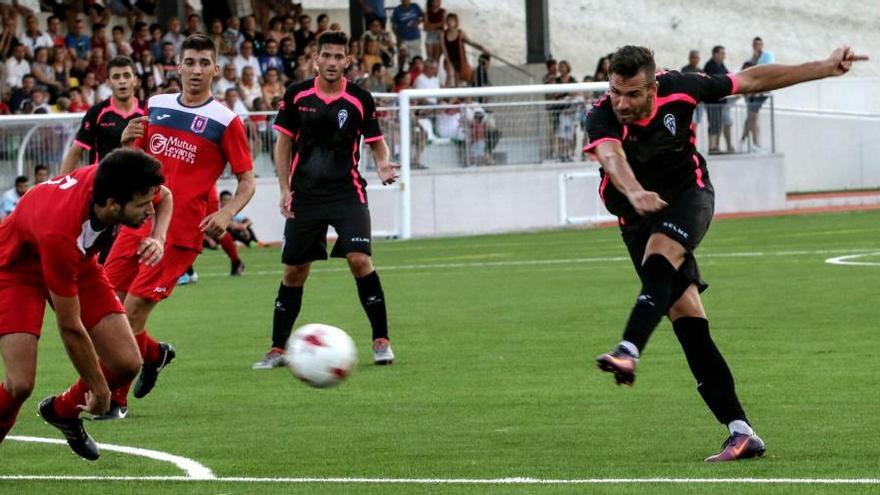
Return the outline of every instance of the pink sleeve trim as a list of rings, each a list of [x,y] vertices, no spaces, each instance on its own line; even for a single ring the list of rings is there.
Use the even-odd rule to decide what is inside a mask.
[[[92,147],[87,144],[83,142],[78,140],[74,140],[74,144],[75,144],[84,149],[88,151],[91,151]]]
[[[731,95],[735,94],[738,92],[739,86],[738,80],[735,73],[729,73],[727,74],[730,79],[732,83]]]
[[[370,143],[378,141],[384,139],[384,135],[380,134],[380,135],[374,137],[366,138],[364,140],[365,143]]]
[[[616,142],[620,144],[621,140],[616,138],[604,137],[606,138],[601,138],[588,144],[588,145],[583,148],[583,151],[587,153],[592,153],[595,148],[600,144],[604,142]]]
[[[293,138],[293,133],[277,124],[273,124],[273,129],[281,133],[286,135],[291,138]]]

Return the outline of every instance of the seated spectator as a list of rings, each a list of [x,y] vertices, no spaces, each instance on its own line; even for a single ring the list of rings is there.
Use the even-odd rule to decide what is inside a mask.
[[[35,88],[31,97],[31,114],[45,114],[52,113],[51,107],[49,104],[49,93],[39,88]]]
[[[248,109],[253,109],[253,100],[262,95],[262,89],[256,78],[254,69],[250,66],[244,66],[239,84],[239,90],[243,102]]]
[[[253,222],[240,212],[233,217],[227,228],[227,230],[235,241],[239,242],[250,248],[250,243],[258,243],[256,236],[252,228]],[[221,208],[225,207],[231,200],[233,196],[230,191],[225,190],[220,193],[219,198]]]
[[[29,15],[26,20],[26,30],[18,36],[19,42],[26,47],[28,57],[33,57],[37,48],[42,47],[51,48],[55,45],[51,36],[39,30],[39,19],[34,15]]]
[[[246,67],[252,68],[254,75],[261,75],[262,73],[259,61],[254,54],[254,43],[246,39],[241,45],[240,54],[234,58],[234,64],[236,68],[237,75],[241,78],[243,69]]]
[[[459,100],[453,98],[447,102],[447,106],[436,115],[436,121],[435,132],[439,138],[458,140],[462,140],[461,109],[459,105]]]
[[[101,23],[106,24],[110,20],[112,13],[109,9],[107,9],[101,0],[82,0],[83,8],[85,12],[89,17],[93,25]]]
[[[214,44],[218,54],[224,52],[224,43],[225,39],[224,34],[224,28],[223,21],[217,17],[210,22],[208,36],[210,37]]]
[[[168,29],[161,39],[163,43],[171,43],[174,49],[174,53],[180,53],[180,48],[186,36],[181,32],[181,23],[179,18],[175,17],[171,17],[168,21],[167,27]]]
[[[25,176],[20,176],[16,178],[14,187],[4,192],[0,206],[0,218],[3,218],[11,214],[15,209],[19,201],[27,191],[29,188],[28,178]]]
[[[106,68],[107,62],[104,55],[105,55],[104,48],[100,47],[94,47],[91,52],[87,71],[94,74],[99,84],[103,83],[106,78]]]
[[[406,89],[411,89],[411,83],[410,74],[406,72],[398,72],[394,77],[394,81],[393,92],[398,93]]]
[[[47,181],[50,177],[50,172],[48,166],[44,164],[37,164],[34,169],[34,184],[37,185]]]
[[[68,33],[65,39],[65,43],[70,53],[72,60],[88,60],[91,49],[91,41],[86,34],[86,28],[84,19],[76,19],[74,30]]]
[[[13,113],[30,113],[25,111],[25,103],[30,103],[33,92],[36,88],[36,78],[31,74],[27,74],[22,78],[20,87],[14,89],[10,97],[10,107]]]
[[[265,42],[265,53],[259,57],[260,71],[264,77],[269,69],[275,69],[281,74],[284,70],[284,59],[279,55],[278,48],[278,44],[274,39],[270,39]]]
[[[63,92],[68,90],[71,85],[71,77],[72,62],[69,58],[69,53],[65,48],[57,49],[57,48],[53,50],[51,68],[55,79],[60,85],[60,90]]]
[[[94,73],[87,73],[84,77],[79,87],[82,94],[83,101],[88,105],[91,106],[98,102],[96,98],[98,84]]]
[[[438,66],[437,62],[433,60],[429,60],[425,65],[424,72],[415,79],[413,86],[416,89],[439,89],[441,86],[438,75]],[[437,97],[425,98],[426,102],[433,105],[437,104]]]
[[[380,64],[384,65],[382,58],[379,53],[379,46],[377,41],[373,40],[368,40],[364,47],[364,53],[360,58],[360,63],[362,67],[371,68],[376,64]]]
[[[317,28],[314,33],[316,39],[323,33],[329,30],[330,24],[330,20],[328,15],[324,13],[319,14],[316,20],[317,22]]]
[[[74,113],[83,112],[87,111],[91,106],[84,100],[81,90],[78,88],[72,88],[69,93],[70,97],[70,105],[68,108],[69,111]]]
[[[371,66],[370,76],[365,81],[365,88],[372,93],[381,93],[389,91],[388,78],[386,67],[381,63],[376,63]]]
[[[238,79],[236,76],[235,64],[229,63],[223,66],[220,78],[213,82],[212,92],[218,99],[222,99],[226,93],[227,90],[231,88],[236,89],[238,84]]]
[[[153,54],[153,58],[158,59],[162,57],[162,49],[163,43],[162,38],[163,34],[162,25],[155,23],[149,25],[149,32],[148,45]]]
[[[300,28],[294,32],[294,40],[296,49],[298,53],[304,53],[306,47],[312,42],[316,40],[315,33],[310,30],[311,20],[310,16],[306,15],[300,15],[298,20],[299,22]]]
[[[109,45],[109,41],[107,37],[106,28],[104,24],[98,23],[93,25],[92,30],[93,33],[90,41],[92,52],[97,48],[103,49],[106,54],[107,45]]]
[[[226,28],[223,33],[224,43],[225,45],[233,50],[237,51],[240,44],[244,41],[244,37],[240,31],[240,22],[239,18],[235,16],[232,16],[226,20]]]
[[[287,38],[289,35],[283,29],[283,18],[276,16],[270,20],[270,28],[266,36],[266,41],[273,40],[280,45],[283,39]]]
[[[363,86],[364,82],[368,75],[363,72],[361,65],[357,62],[352,62],[345,71],[344,74],[347,79],[358,85]]]
[[[249,15],[244,18],[242,30],[242,35],[245,41],[251,42],[252,46],[252,50],[254,54],[263,54],[265,47],[265,38],[262,33],[257,30],[257,24],[256,19],[253,15]]]
[[[5,81],[7,85],[14,88],[22,86],[22,81],[24,76],[31,73],[31,66],[26,57],[27,53],[27,49],[24,45],[18,44],[13,50],[13,55],[5,62],[6,77]]]
[[[131,42],[130,42],[133,54],[139,54],[146,50],[150,50],[150,43],[149,36],[150,38],[149,26],[143,22],[137,22],[133,28]]]
[[[53,99],[59,95],[64,87],[55,79],[55,75],[52,66],[49,62],[49,55],[48,48],[44,47],[39,47],[36,51],[34,61],[31,65],[31,72],[34,76],[38,86],[42,87],[50,91]]]
[[[464,83],[473,83],[474,75],[473,69],[467,59],[465,45],[470,45],[485,53],[489,53],[486,48],[470,39],[464,31],[459,28],[459,22],[457,14],[449,13],[445,22],[447,27],[442,36],[442,47],[447,75],[446,86],[451,87],[457,87]]]
[[[228,88],[223,95],[222,103],[228,108],[238,115],[244,120],[246,120],[248,116],[248,110],[242,102],[238,90],[235,88]]]
[[[135,57],[135,73],[139,79],[141,86],[145,85],[147,76],[155,78],[158,76],[158,71],[156,67],[156,63],[152,56],[152,52],[148,49],[144,49],[140,53],[138,57]]]
[[[47,20],[47,31],[46,33],[52,41],[52,46],[55,48],[65,48],[65,43],[64,36],[61,31],[61,20],[58,16],[52,15]]]
[[[162,52],[161,57],[157,60],[156,65],[158,67],[160,80],[158,82],[161,84],[165,84],[169,79],[177,77],[177,65],[178,63],[173,44],[170,42],[164,42],[162,46]]]
[[[360,39],[352,38],[349,41],[349,49],[348,53],[353,60],[360,60],[363,54],[363,44]]]
[[[125,40],[124,35],[124,28],[121,26],[115,26],[112,30],[112,38],[110,43],[108,44],[107,53],[108,58],[112,58],[118,56],[132,56],[133,52],[133,49],[130,43]]]
[[[293,38],[287,37],[281,41],[279,54],[283,62],[283,67],[282,71],[288,80],[294,80],[294,75],[297,65],[297,56],[295,52]]]
[[[198,14],[192,13],[187,18],[186,24],[186,28],[183,32],[185,37],[193,34],[204,32],[203,31],[201,23],[201,18]]]
[[[420,56],[416,56],[411,60],[410,65],[408,70],[410,81],[414,81],[423,73],[424,69],[424,59]]]
[[[17,18],[11,17],[3,18],[3,29],[1,34],[0,32],[0,55],[4,60],[11,57],[16,46],[21,45],[18,39],[17,30],[18,25]]]
[[[265,81],[262,86],[262,99],[267,102],[271,101],[276,97],[283,97],[285,90],[285,86],[281,80],[279,71],[275,68],[271,68],[266,72]]]
[[[379,51],[383,64],[387,67],[393,66],[395,50],[390,33],[383,29],[379,19],[372,19],[368,25],[368,29],[363,35],[361,39],[361,45],[364,46],[371,40],[378,42]]]

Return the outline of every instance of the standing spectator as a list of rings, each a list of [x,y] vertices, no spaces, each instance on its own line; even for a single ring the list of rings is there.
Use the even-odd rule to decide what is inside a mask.
[[[305,53],[306,47],[316,39],[314,32],[312,32],[310,28],[311,22],[311,17],[307,15],[302,15],[298,18],[299,22],[300,28],[294,32],[295,49],[299,55]]]
[[[244,67],[249,67],[253,69],[253,74],[258,75],[262,74],[262,72],[259,61],[254,54],[254,45],[252,41],[247,40],[242,43],[240,54],[235,57],[233,62],[236,68],[237,75],[241,78]]]
[[[743,129],[743,133],[740,142],[741,149],[750,146],[752,150],[760,153],[764,152],[759,143],[760,133],[760,129],[758,117],[759,110],[768,98],[767,93],[758,93],[746,95],[747,111],[747,117]],[[755,37],[752,43],[753,54],[751,59],[743,65],[743,69],[753,66],[775,63],[775,57],[771,52],[763,50],[763,40],[759,37]],[[751,135],[751,142],[747,141]]]
[[[553,106],[552,110],[557,113],[556,155],[561,162],[573,161],[575,153],[577,118],[577,96],[572,93],[558,93],[554,97],[562,103]],[[558,63],[559,75],[555,81],[556,84],[569,84],[578,82],[571,72],[570,63],[564,60]]]
[[[249,110],[253,109],[253,101],[262,95],[262,89],[255,76],[256,72],[251,66],[246,66],[242,69],[241,78],[239,85],[239,90],[244,104]]]
[[[61,21],[58,16],[52,15],[47,20],[47,34],[52,40],[54,48],[61,48],[65,47],[64,35],[61,34]]]
[[[383,29],[379,19],[372,19],[368,25],[368,29],[363,35],[360,43],[364,46],[371,40],[377,41],[379,47],[379,51],[383,64],[387,67],[392,67],[394,60],[395,48],[390,35],[387,31]]]
[[[73,60],[80,60],[84,61],[88,59],[91,49],[91,42],[89,38],[86,34],[86,27],[83,19],[76,19],[74,30],[65,36],[65,43],[70,52],[71,56]]]
[[[474,75],[473,70],[466,57],[465,44],[470,45],[485,53],[489,52],[483,46],[469,39],[466,33],[459,28],[459,20],[457,14],[449,13],[445,22],[447,27],[443,34],[442,45],[443,54],[446,62],[447,82],[447,87],[457,87],[464,83],[473,82]]]
[[[426,34],[425,41],[426,55],[428,59],[439,60],[442,54],[441,38],[446,28],[446,10],[441,7],[441,0],[428,0],[426,8],[426,20],[424,24],[424,29]]]
[[[609,81],[609,76],[608,72],[611,60],[610,55],[602,57],[598,60],[596,68],[593,75],[593,81],[599,82],[600,81]]]
[[[413,86],[416,89],[439,89],[441,86],[438,75],[438,62],[433,60],[428,60],[425,64],[424,72],[415,79]],[[425,99],[429,104],[436,105],[438,100],[435,97]]]
[[[397,38],[399,54],[399,66],[404,67],[414,56],[423,56],[420,24],[424,21],[424,14],[420,6],[412,2],[412,0],[401,0],[401,4],[394,8],[391,19],[392,29]]]
[[[317,28],[315,34],[316,39],[324,32],[328,31],[330,23],[329,16],[324,13],[318,15],[317,19]]]
[[[257,30],[257,22],[255,16],[249,15],[243,19],[242,35],[245,41],[250,41],[252,44],[254,54],[263,54],[265,47],[265,38],[263,34]]]
[[[22,86],[22,81],[23,77],[31,72],[31,66],[26,57],[27,49],[24,45],[19,44],[14,48],[12,57],[7,60],[5,65],[6,75],[6,84],[13,88]]]
[[[735,151],[731,140],[731,130],[732,120],[729,106],[726,100],[722,99],[713,101],[706,101],[709,126],[709,154],[720,153],[720,136],[723,132],[725,142],[727,145],[727,152],[732,153]],[[712,58],[705,64],[703,72],[708,75],[727,75],[729,72],[724,63],[726,55],[726,51],[723,46],[719,45],[712,48]]]
[[[489,73],[491,62],[491,55],[484,53],[479,56],[478,62],[478,66],[475,72],[475,78],[474,85],[477,87],[486,87],[492,85],[489,77]]]
[[[131,44],[124,39],[124,28],[121,26],[113,26],[111,41],[108,45],[106,54],[109,58],[113,58],[117,56],[127,56],[132,57],[133,51]]]
[[[283,63],[283,72],[288,80],[294,80],[298,57],[295,51],[294,43],[293,39],[289,37],[285,37],[281,42],[280,53]]]
[[[36,48],[43,47],[52,48],[54,44],[52,37],[47,34],[40,31],[38,18],[34,15],[28,15],[26,22],[26,30],[18,36],[21,44],[25,46],[29,57],[33,57],[35,53]]]
[[[379,63],[371,65],[370,75],[365,82],[366,89],[372,93],[378,93],[387,92],[389,88],[386,81],[387,77],[387,72],[383,64]]]
[[[9,16],[3,20],[3,29],[1,34],[0,32],[0,56],[1,54],[4,60],[12,56],[15,47],[20,44],[17,33],[17,18]]]
[[[269,69],[275,69],[280,72],[284,70],[284,61],[278,52],[278,43],[273,39],[267,39],[265,45],[265,53],[259,57],[260,72],[264,76]]]
[[[175,53],[180,53],[180,48],[186,36],[181,32],[181,22],[179,18],[175,17],[171,17],[168,22],[168,29],[162,38],[163,43],[168,42],[172,43]]]
[[[106,49],[109,43],[109,41],[106,35],[106,25],[101,23],[95,23],[92,28],[91,47],[92,51],[98,48],[103,49],[106,54]]]
[[[212,92],[218,99],[222,99],[229,88],[236,89],[238,84],[237,72],[234,63],[228,63],[223,66],[221,77],[219,78],[213,83]]]
[[[385,0],[359,0],[359,1],[364,12],[365,25],[369,26],[373,19],[379,20],[383,31],[386,27],[387,23],[387,17],[385,9]]]
[[[702,69],[700,66],[700,56],[698,50],[690,50],[688,58],[688,64],[681,68],[680,72],[685,73],[701,73]],[[701,123],[704,107],[702,102],[699,102],[695,109],[693,119],[693,124],[698,125]]]
[[[284,32],[283,27],[283,18],[279,17],[273,17],[270,22],[270,28],[266,36],[267,43],[270,39],[277,42],[279,46],[284,38],[288,37],[288,33]]]
[[[542,84],[555,84],[556,79],[559,75],[558,70],[558,63],[554,58],[550,58],[545,61],[546,72],[542,79]]]
[[[143,22],[138,22],[134,24],[131,41],[131,46],[133,53],[140,54],[145,50],[150,50],[149,35],[149,28],[147,24]]]
[[[20,176],[16,178],[14,187],[4,192],[2,199],[2,207],[0,207],[0,218],[6,217],[12,213],[20,200],[29,188],[28,177],[24,176]]]

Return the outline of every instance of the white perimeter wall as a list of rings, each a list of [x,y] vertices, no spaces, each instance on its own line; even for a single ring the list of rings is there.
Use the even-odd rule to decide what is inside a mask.
[[[417,237],[502,232],[560,227],[558,178],[560,173],[596,169],[569,165],[533,165],[484,167],[437,172],[419,171],[413,173],[412,232]],[[782,210],[785,206],[785,174],[782,155],[713,157],[709,161],[710,175],[716,189],[716,213]],[[262,178],[257,181],[257,193],[244,212],[254,221],[256,233],[263,242],[280,242],[284,221],[278,210],[279,190],[275,178]],[[580,216],[608,213],[598,205],[597,182],[591,178],[569,181],[568,204],[570,215]],[[390,229],[398,213],[395,194],[384,191],[372,191],[369,196],[374,229]],[[221,181],[218,187],[234,190],[234,181]]]

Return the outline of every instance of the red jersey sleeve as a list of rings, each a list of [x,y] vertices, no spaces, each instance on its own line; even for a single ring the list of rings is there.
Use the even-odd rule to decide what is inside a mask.
[[[77,295],[77,272],[82,258],[82,254],[73,241],[59,234],[51,234],[40,240],[40,254],[43,276],[46,286],[51,292],[63,297],[72,297]]]
[[[239,116],[235,116],[226,129],[221,139],[221,147],[225,157],[230,165],[232,172],[236,174],[244,173],[253,169],[253,165],[248,146],[246,133],[242,122]]]

